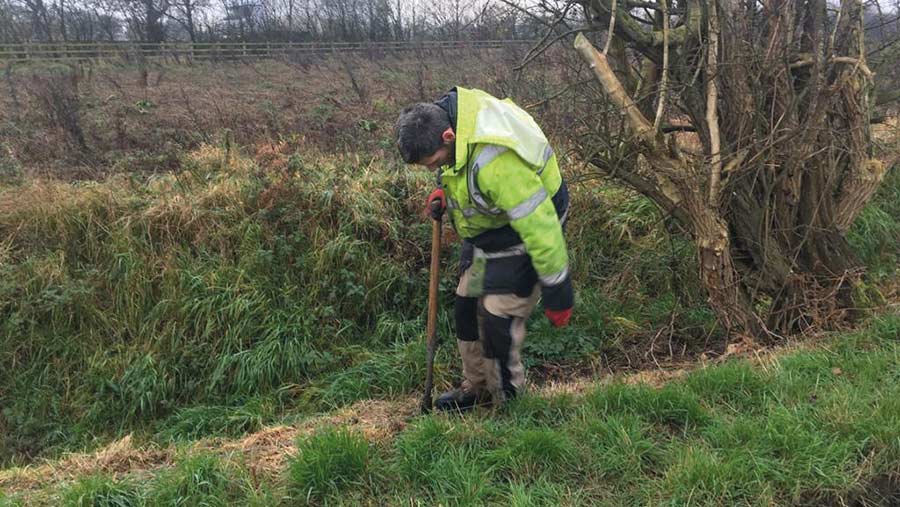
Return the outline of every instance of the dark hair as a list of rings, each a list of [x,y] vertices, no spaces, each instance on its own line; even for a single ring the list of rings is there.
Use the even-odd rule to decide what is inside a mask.
[[[396,124],[397,145],[403,159],[407,163],[415,163],[435,153],[443,144],[442,133],[451,126],[449,114],[442,108],[432,103],[417,103],[404,109],[400,114]]]

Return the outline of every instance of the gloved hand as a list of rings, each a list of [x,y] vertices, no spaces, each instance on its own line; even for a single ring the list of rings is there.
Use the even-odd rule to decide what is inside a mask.
[[[570,276],[567,275],[561,283],[551,286],[545,286],[542,288],[544,312],[554,327],[563,327],[567,325],[572,313],[574,305],[574,293]]]
[[[426,200],[426,206],[423,214],[430,215],[433,220],[440,220],[446,209],[446,201],[444,191],[440,188],[433,191]]]
[[[553,326],[559,328],[567,326],[572,314],[572,308],[564,310],[555,310],[545,309],[544,313]]]

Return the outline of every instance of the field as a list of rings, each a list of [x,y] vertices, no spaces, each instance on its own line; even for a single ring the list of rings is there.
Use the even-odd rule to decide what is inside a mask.
[[[511,70],[522,55],[506,49],[466,55],[430,53],[418,59],[269,61],[211,66],[41,65],[8,67],[0,100],[0,369],[0,505],[894,505],[900,493],[898,262],[900,258],[900,174],[894,169],[851,231],[851,240],[869,270],[858,294],[861,317],[854,328],[797,337],[770,349],[728,338],[718,326],[697,280],[692,248],[649,201],[588,171],[567,147],[565,132],[583,109],[583,99],[568,93],[543,103],[578,75],[566,58],[543,58],[521,72]],[[430,175],[402,165],[393,148],[392,125],[400,107],[436,97],[459,81],[535,106],[532,111],[559,147],[574,196],[568,235],[578,303],[571,327],[559,332],[535,316],[525,346],[532,390],[500,411],[466,417],[416,416],[415,402],[424,378],[424,336],[430,229],[419,208],[434,183]],[[457,255],[452,231],[445,231],[437,389],[446,389],[459,373],[450,321]],[[898,152],[897,124],[886,124],[879,133],[885,158]]]

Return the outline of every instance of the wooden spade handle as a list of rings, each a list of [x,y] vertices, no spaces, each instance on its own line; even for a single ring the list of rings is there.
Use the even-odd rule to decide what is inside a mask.
[[[440,263],[441,231],[442,220],[432,220],[432,241],[428,308],[426,334],[427,339],[426,352],[426,377],[425,390],[421,405],[422,413],[429,413],[432,407],[433,373],[433,369],[437,338],[436,334],[438,303],[439,271]]]

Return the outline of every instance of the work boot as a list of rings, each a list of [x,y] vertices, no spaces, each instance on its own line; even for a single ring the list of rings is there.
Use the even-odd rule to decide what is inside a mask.
[[[471,389],[465,380],[460,387],[446,392],[440,395],[434,404],[435,409],[439,411],[443,411],[466,412],[476,407],[490,405],[491,397],[489,393],[482,389]]]

